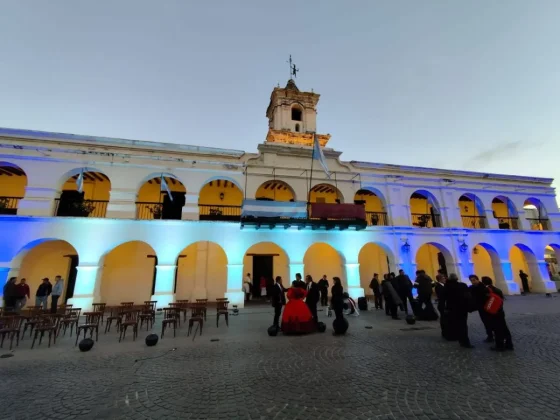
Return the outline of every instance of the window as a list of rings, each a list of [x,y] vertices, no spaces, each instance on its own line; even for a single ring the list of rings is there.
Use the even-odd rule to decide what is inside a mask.
[[[300,132],[300,125],[298,124],[295,125],[295,130],[296,132]]]
[[[296,106],[294,106],[291,111],[292,115],[292,120],[295,121],[302,121],[302,110],[300,107]]]

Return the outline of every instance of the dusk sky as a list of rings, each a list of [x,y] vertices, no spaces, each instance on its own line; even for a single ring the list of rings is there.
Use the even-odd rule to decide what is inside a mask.
[[[289,75],[287,60],[291,53],[300,72],[296,81],[300,89],[319,92],[318,132],[332,134],[329,146],[343,152],[342,159],[560,178],[560,0],[392,1],[287,1],[239,0],[235,1],[139,0],[84,1],[68,0],[14,0],[1,2],[0,15],[0,126],[6,127],[221,147],[256,152],[256,146],[265,139],[267,128],[265,113],[271,91],[278,83],[284,87]]]

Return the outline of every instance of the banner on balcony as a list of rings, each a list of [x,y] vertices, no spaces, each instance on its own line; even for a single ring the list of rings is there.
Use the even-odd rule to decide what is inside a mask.
[[[307,206],[306,202],[299,201],[293,202],[287,202],[269,201],[246,199],[243,204],[242,213],[242,217],[249,217],[272,218],[282,217],[295,218],[307,218]]]

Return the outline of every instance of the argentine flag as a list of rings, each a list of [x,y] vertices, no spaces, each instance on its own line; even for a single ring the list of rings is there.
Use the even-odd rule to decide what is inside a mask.
[[[79,193],[82,193],[83,191],[84,176],[83,169],[76,180],[77,189]]]
[[[173,201],[173,197],[169,188],[167,184],[163,175],[162,173],[161,180],[161,186],[160,191],[163,192],[165,191],[167,193],[170,200],[171,201]]]
[[[331,176],[327,166],[326,161],[319,143],[319,141],[316,133],[314,133],[313,148],[313,158],[318,160],[322,167],[328,179]]]

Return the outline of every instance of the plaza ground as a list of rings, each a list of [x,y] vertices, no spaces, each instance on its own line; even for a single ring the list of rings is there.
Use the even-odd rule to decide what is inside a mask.
[[[49,350],[45,343],[31,351],[31,341],[27,336],[14,351],[14,357],[0,359],[0,394],[2,402],[1,419],[184,419],[533,419],[558,419],[560,408],[560,297],[547,298],[542,295],[509,297],[506,302],[508,321],[514,337],[515,351],[497,354],[490,351],[477,313],[470,316],[470,333],[475,349],[469,350],[441,340],[438,323],[418,322],[414,331],[403,321],[392,321],[381,311],[367,311],[357,318],[349,317],[350,327],[346,337],[332,337],[331,320],[321,311],[319,317],[328,324],[327,333],[296,337],[269,337],[265,331],[272,321],[272,308],[265,306],[242,310],[239,316],[231,316],[229,329],[221,319],[217,329],[211,308],[202,336],[186,337],[186,328],[183,323],[174,339],[170,333],[153,348],[144,345],[145,329],[134,343],[130,337],[120,344],[116,333],[102,334],[90,353],[81,353],[74,345],[74,338],[62,338]],[[160,333],[159,320],[152,331]],[[6,343],[0,354],[9,353]]]

